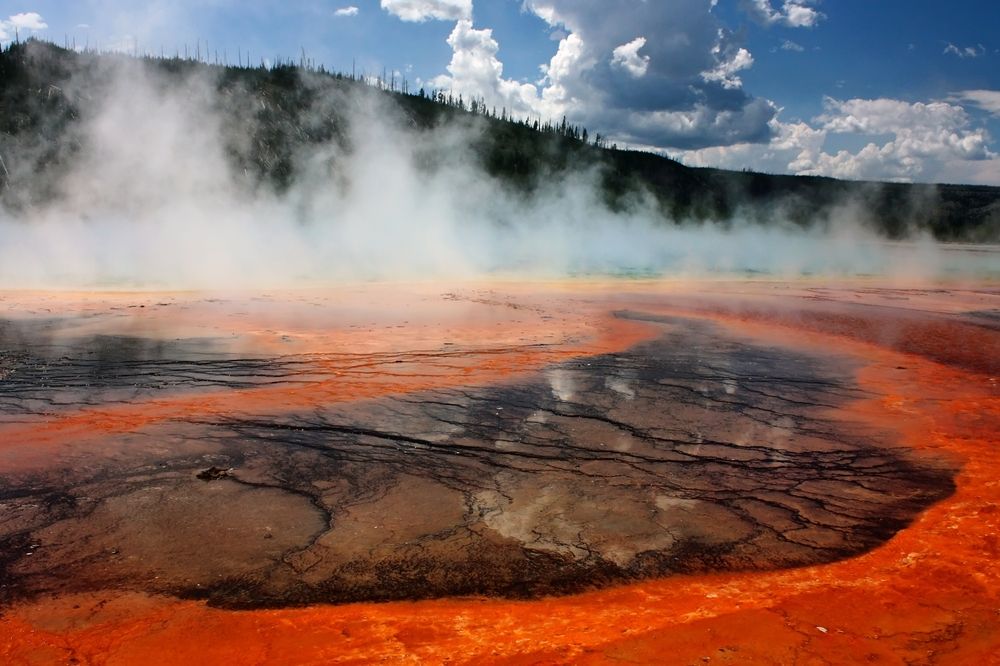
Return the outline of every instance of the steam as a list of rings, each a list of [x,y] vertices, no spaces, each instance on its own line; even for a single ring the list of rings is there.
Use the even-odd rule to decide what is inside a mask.
[[[477,130],[474,120],[423,131],[410,129],[398,110],[379,95],[329,93],[315,105],[317,115],[332,105],[348,109],[347,148],[333,140],[296,155],[298,177],[283,194],[255,183],[230,160],[226,147],[245,139],[228,135],[216,83],[205,73],[167,79],[138,61],[122,61],[100,73],[110,81],[97,96],[82,82],[71,82],[63,94],[76,95],[83,107],[70,168],[58,175],[39,168],[30,177],[52,180],[43,187],[53,193],[42,205],[0,210],[0,287],[108,287],[189,288],[273,287],[355,280],[474,278],[489,276],[547,277],[593,273],[637,275],[747,273],[787,276],[806,274],[890,274],[931,276],[996,267],[995,254],[985,256],[978,268],[922,237],[909,244],[886,244],[856,221],[862,213],[846,203],[828,223],[806,231],[782,221],[778,212],[768,225],[735,222],[722,225],[666,222],[649,201],[638,195],[624,211],[613,212],[603,204],[595,172],[582,170],[560,174],[531,194],[512,191],[483,173],[469,147]],[[30,165],[40,162],[27,145],[0,147],[8,165]]]

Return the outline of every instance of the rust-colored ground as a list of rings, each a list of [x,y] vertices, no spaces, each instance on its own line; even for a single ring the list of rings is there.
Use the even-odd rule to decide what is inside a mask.
[[[835,352],[859,359],[858,383],[873,396],[850,404],[847,416],[898,431],[909,446],[952,458],[960,467],[955,495],[935,505],[880,548],[843,562],[785,571],[668,578],[566,597],[521,602],[469,599],[234,612],[210,608],[201,603],[130,593],[99,593],[38,600],[5,609],[0,622],[0,662],[15,664],[76,663],[109,664],[455,662],[528,663],[929,663],[1000,664],[1000,375],[1000,334],[995,317],[1000,298],[997,286],[946,286],[947,290],[885,289],[866,283],[827,285],[716,282],[705,284],[658,283],[494,286],[463,289],[416,313],[375,319],[363,308],[334,322],[283,316],[272,319],[267,305],[243,323],[211,321],[212,308],[192,307],[189,295],[170,296],[190,306],[185,317],[165,313],[148,327],[164,335],[189,335],[196,326],[229,327],[236,345],[294,344],[306,352],[335,345],[395,349],[418,340],[478,345],[481,355],[428,364],[434,371],[400,378],[359,377],[346,394],[250,389],[240,392],[162,398],[147,404],[63,413],[0,430],[0,465],[39,465],[86,440],[98,426],[112,432],[146,426],[179,411],[244,409],[252,399],[279,408],[453,383],[488,382],[512,372],[534,369],[559,358],[627,347],[646,336],[640,324],[611,318],[609,312],[630,308],[707,318],[759,343]],[[23,313],[26,302],[42,307],[45,295],[6,296],[11,309]],[[160,296],[118,296],[152,310]],[[75,307],[105,312],[105,302],[74,298]],[[389,295],[357,293],[345,300],[358,305]],[[45,454],[22,444],[26,432],[35,433]],[[524,348],[547,340],[555,346]]]
[[[191,298],[184,294],[106,294],[103,299],[87,294],[19,294],[11,298],[15,314],[23,316],[28,303],[31,316],[53,313],[88,317],[74,329],[74,333],[115,331],[162,338],[201,337],[226,340],[225,350],[257,354],[277,350],[309,357],[320,380],[300,386],[192,394],[66,412],[23,425],[0,425],[0,461],[6,468],[43,463],[51,453],[41,449],[47,444],[69,444],[98,435],[127,432],[178,416],[231,414],[235,412],[273,413],[317,405],[465,383],[484,383],[581,354],[592,354],[633,344],[650,335],[640,325],[615,318],[591,306],[574,310],[572,305],[539,298],[539,303],[506,300],[491,290],[477,290],[460,299],[453,294],[409,288],[404,291],[383,286],[332,295],[311,292],[262,297]],[[386,372],[376,360],[379,355],[413,351],[419,371]],[[420,349],[438,350],[442,344],[455,346],[456,353],[419,353]],[[114,320],[125,316],[125,326]]]

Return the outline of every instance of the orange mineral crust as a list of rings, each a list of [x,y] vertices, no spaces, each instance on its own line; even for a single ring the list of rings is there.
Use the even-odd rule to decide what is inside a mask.
[[[69,316],[68,323],[51,334],[61,344],[70,336],[144,335],[160,340],[202,339],[215,350],[253,356],[278,351],[295,359],[302,382],[224,391],[196,392],[75,409],[50,410],[6,424],[0,418],[0,465],[9,470],[48,464],[57,452],[45,447],[57,445],[70,452],[81,449],[90,454],[97,439],[110,434],[128,432],[179,417],[272,413],[330,403],[451,385],[494,382],[514,373],[531,371],[561,359],[630,346],[651,335],[643,325],[615,318],[605,310],[558,292],[538,295],[516,289],[506,294],[472,284],[458,295],[433,286],[404,287],[379,284],[327,293],[310,291],[261,296],[159,293],[53,294],[30,292],[9,292],[0,301],[18,322],[54,316]]]
[[[533,343],[554,333],[560,358],[627,348],[651,336],[648,326],[610,314],[630,310],[691,318],[720,326],[731,336],[761,345],[851,358],[862,397],[847,402],[831,418],[866,424],[874,430],[892,432],[911,456],[949,460],[957,469],[954,493],[928,508],[886,542],[865,553],[831,563],[789,569],[671,576],[571,595],[520,601],[472,598],[237,611],[135,591],[109,590],[41,597],[9,604],[0,618],[0,662],[15,664],[80,663],[90,664],[197,663],[302,664],[393,662],[420,663],[815,663],[1000,664],[1000,458],[1000,402],[996,284],[953,289],[950,300],[940,291],[881,287],[870,282],[837,284],[829,309],[801,284],[712,282],[496,286],[487,297],[480,287],[451,295],[461,299],[477,299],[507,332],[523,310],[537,307],[538,324],[521,322],[518,334]],[[140,428],[171,419],[181,410],[236,411],[264,387],[157,398],[153,405],[123,404],[106,430],[89,434],[101,411],[73,410],[6,426],[3,465],[44,465],[44,458],[30,456],[33,443],[99,452],[102,433]],[[517,341],[507,338],[499,358],[448,361],[445,372],[414,372],[430,377],[363,381],[351,390],[410,391],[428,386],[496,381],[514,371],[528,373],[554,360],[550,352],[516,351]],[[428,348],[465,329],[464,344],[498,345],[478,318],[469,330],[454,322],[450,333],[414,332]],[[408,337],[389,332],[385,342],[369,341],[393,352],[406,347]],[[313,396],[291,393],[280,399],[297,406],[312,404]],[[298,333],[312,345],[320,334],[334,341],[340,333]],[[351,398],[331,390],[316,402]]]

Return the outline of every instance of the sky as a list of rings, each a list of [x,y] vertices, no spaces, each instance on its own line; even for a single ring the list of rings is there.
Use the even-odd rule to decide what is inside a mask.
[[[171,55],[200,53],[202,59],[272,63],[279,58],[297,60],[303,55],[331,69],[375,75],[388,70],[407,80],[410,89],[446,89],[522,116],[569,120],[622,146],[655,151],[692,165],[857,179],[1000,184],[1000,2],[993,0],[618,0],[155,0],[139,3],[123,0],[0,0],[0,44],[31,35],[71,47]]]

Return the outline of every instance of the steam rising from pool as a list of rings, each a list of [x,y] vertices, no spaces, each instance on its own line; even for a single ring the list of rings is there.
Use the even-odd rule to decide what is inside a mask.
[[[422,131],[409,129],[397,109],[375,94],[357,93],[323,101],[347,109],[350,151],[330,142],[297,155],[298,177],[287,193],[253,185],[226,154],[227,138],[217,102],[217,85],[204,74],[168,80],[136,60],[109,64],[107,91],[85,103],[79,127],[78,151],[68,172],[57,179],[44,170],[35,173],[54,193],[43,205],[17,210],[0,209],[0,287],[67,287],[225,288],[309,284],[354,280],[460,279],[491,276],[552,277],[593,273],[636,276],[756,273],[786,277],[807,274],[889,274],[909,278],[998,270],[997,252],[984,252],[977,262],[944,250],[925,236],[900,245],[883,242],[859,222],[865,213],[847,200],[826,223],[805,231],[784,220],[778,210],[768,227],[737,221],[723,225],[664,220],[649,198],[637,196],[624,211],[612,211],[602,202],[597,173],[590,170],[558,175],[529,195],[509,189],[483,172],[469,148],[476,122]],[[13,166],[37,162],[24,146],[9,146],[2,151]]]

